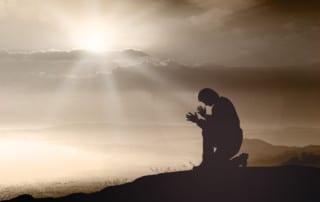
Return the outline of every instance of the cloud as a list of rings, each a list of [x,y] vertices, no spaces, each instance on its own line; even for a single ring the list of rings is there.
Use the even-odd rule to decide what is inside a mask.
[[[113,69],[119,66],[138,65],[151,58],[146,53],[136,50],[131,50],[127,50],[101,53],[100,54],[96,54],[84,51],[53,51],[31,52],[14,52],[0,51],[0,64],[1,68],[0,81],[2,89],[10,89],[14,91],[49,91],[58,89],[67,81],[71,81],[71,85],[77,81],[88,81],[85,85],[89,85],[92,88],[96,87],[102,78],[109,77]]]
[[[260,5],[269,7],[273,9],[275,9],[275,11],[286,11],[290,12],[295,11],[302,12],[300,13],[295,13],[298,14],[307,14],[307,12],[314,11],[319,11],[320,6],[320,2],[316,0],[308,0],[304,1],[296,0],[257,0],[256,3],[257,1]]]
[[[92,58],[92,59],[103,58],[108,59],[116,57],[117,58],[121,57],[130,58],[139,58],[146,57],[149,55],[141,51],[133,49],[125,49],[127,50],[119,51],[113,51],[98,53],[93,53],[89,51],[82,50],[62,51],[57,50],[41,51],[22,51],[18,52],[12,51],[6,51],[4,50],[0,51],[0,58],[5,60],[7,59],[11,59],[15,60],[19,59],[32,60],[47,60],[62,61],[60,60],[76,61],[81,59],[85,59]]]
[[[105,90],[107,82],[112,82],[116,85],[118,90],[129,91],[145,91],[150,93],[154,93],[170,91],[196,91],[202,87],[209,86],[220,89],[225,89],[241,91],[246,91],[251,90],[255,91],[278,92],[285,91],[289,89],[305,90],[309,91],[320,87],[320,79],[315,72],[317,72],[318,65],[304,66],[304,70],[298,66],[292,66],[272,68],[267,66],[263,67],[245,67],[247,66],[232,67],[210,64],[205,64],[194,66],[188,65],[184,65],[176,61],[159,59],[148,54],[137,50],[123,50],[125,51],[111,52],[100,54],[96,54],[80,51],[73,51],[69,52],[59,51],[18,53],[0,52],[2,71],[1,77],[2,88],[21,89],[36,91],[41,90],[49,91],[59,88],[61,84],[69,81],[70,85],[77,85],[76,91],[96,91]]]

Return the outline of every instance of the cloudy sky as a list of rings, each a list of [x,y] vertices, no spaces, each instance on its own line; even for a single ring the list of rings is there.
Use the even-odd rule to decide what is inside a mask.
[[[300,146],[320,143],[320,129],[318,125],[320,118],[320,69],[320,45],[319,41],[320,25],[320,3],[315,0],[300,1],[296,0],[133,0],[0,0],[0,162],[11,166],[1,169],[0,178],[6,182],[18,183],[37,168],[40,174],[29,178],[42,180],[54,172],[60,177],[70,176],[76,173],[82,176],[84,171],[89,172],[99,168],[102,173],[127,172],[127,166],[140,171],[141,165],[150,170],[150,165],[182,165],[191,161],[198,163],[201,155],[201,138],[199,128],[185,121],[185,114],[189,111],[195,111],[198,104],[197,93],[201,88],[210,87],[232,100],[240,117],[245,138],[258,138],[274,144]],[[46,166],[49,158],[57,167]],[[27,160],[30,166],[20,169]],[[67,169],[60,173],[62,162]],[[77,169],[72,165],[65,162],[75,162]],[[33,158],[34,164],[29,163]]]
[[[38,107],[45,107],[37,113],[52,110],[42,99],[52,102],[50,106],[59,106],[65,101],[69,103],[69,99],[62,99],[62,95],[69,96],[71,91],[80,94],[92,93],[88,99],[72,102],[62,110],[70,122],[76,121],[72,117],[85,117],[94,121],[105,120],[93,109],[101,107],[102,99],[94,99],[93,96],[103,96],[103,92],[114,91],[123,96],[138,91],[163,97],[163,108],[171,106],[175,110],[181,110],[172,117],[179,117],[185,108],[197,103],[188,98],[179,98],[181,93],[186,92],[194,96],[198,90],[206,85],[214,88],[229,96],[237,96],[245,125],[283,125],[282,121],[276,124],[272,114],[276,113],[290,127],[312,125],[320,119],[316,104],[319,98],[316,92],[319,88],[318,75],[320,44],[317,39],[320,30],[319,19],[320,3],[314,0],[305,1],[269,0],[234,0],[226,2],[219,0],[163,0],[159,1],[135,0],[112,1],[108,0],[65,0],[0,0],[0,6],[0,54],[3,109],[2,123],[24,122],[34,108],[28,107],[28,103],[39,102]],[[125,107],[131,98],[116,98],[110,95],[115,103],[126,102]],[[262,102],[247,103],[247,95]],[[42,114],[27,120],[46,120]],[[84,111],[92,116],[80,116],[79,111]],[[253,104],[260,110],[248,111]],[[90,104],[90,99],[94,101],[100,100],[100,104]],[[140,114],[136,112],[132,117],[145,117]],[[150,102],[157,102],[153,97],[149,95]],[[129,106],[128,110],[133,111],[137,107]],[[15,96],[28,97],[25,101]],[[180,118],[174,118],[175,122],[181,122]],[[72,108],[74,113],[68,113]],[[79,107],[86,102],[86,106]],[[178,99],[183,101],[172,102]]]
[[[159,1],[139,0],[125,0],[121,1],[101,0],[70,0],[66,1],[60,0],[0,0],[0,19],[1,23],[0,34],[0,45],[1,49],[16,50],[53,49],[66,50],[82,48],[89,48],[94,43],[99,43],[100,49],[115,49],[132,48],[141,49],[165,57],[174,58],[184,62],[193,63],[201,63],[208,62],[234,66],[249,65],[261,66],[266,65],[285,65],[312,64],[320,62],[317,56],[320,49],[318,39],[319,28],[320,6],[316,0],[301,1],[277,0],[232,0],[227,2],[220,0],[163,0]]]

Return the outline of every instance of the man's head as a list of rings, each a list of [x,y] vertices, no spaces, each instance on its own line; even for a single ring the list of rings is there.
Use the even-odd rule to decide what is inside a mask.
[[[212,106],[218,101],[219,97],[218,93],[213,90],[209,88],[205,88],[201,90],[198,95],[198,99],[199,101],[204,103],[205,105]]]

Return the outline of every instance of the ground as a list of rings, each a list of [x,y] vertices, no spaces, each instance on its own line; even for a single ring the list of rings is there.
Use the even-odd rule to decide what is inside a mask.
[[[282,167],[258,167],[218,169],[213,168],[205,170],[186,171],[160,174],[156,175],[142,177],[130,183],[107,188],[95,193],[87,194],[73,194],[65,197],[53,199],[54,198],[36,199],[28,195],[21,196],[10,201],[12,202],[25,201],[66,202],[70,201],[79,202],[94,202],[105,201],[116,202],[121,201],[158,202],[191,202],[195,201],[199,202],[214,201],[224,202],[239,201],[257,201],[262,202],[277,201],[281,202],[290,201],[320,201],[320,169],[316,168],[288,166]]]

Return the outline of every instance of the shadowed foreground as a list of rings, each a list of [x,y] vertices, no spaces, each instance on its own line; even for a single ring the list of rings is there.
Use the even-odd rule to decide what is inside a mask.
[[[221,202],[228,201],[255,201],[264,202],[277,201],[281,202],[290,201],[320,201],[320,169],[316,168],[300,167],[253,167],[249,168],[239,168],[215,170],[189,171],[162,174],[142,177],[131,183],[107,188],[98,192],[90,194],[73,194],[65,197],[53,199],[54,198],[35,199],[28,195],[24,195],[11,200],[12,202],[25,201],[34,201],[57,202],[72,201],[76,202],[87,201],[93,202],[106,201],[114,202],[121,201],[127,201],[152,202],[157,201],[162,202],[171,201],[184,202],[195,201],[199,202],[206,201],[217,201]]]

